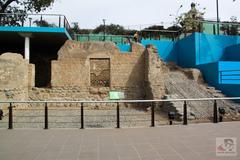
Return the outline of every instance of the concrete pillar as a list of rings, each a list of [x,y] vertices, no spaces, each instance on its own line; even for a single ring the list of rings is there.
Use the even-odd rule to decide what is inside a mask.
[[[25,37],[25,48],[24,52],[25,50],[24,54],[24,58],[29,61],[30,59],[30,37]]]
[[[24,50],[24,58],[29,61],[30,61],[30,40],[32,37],[32,33],[19,33],[19,35],[25,39]]]

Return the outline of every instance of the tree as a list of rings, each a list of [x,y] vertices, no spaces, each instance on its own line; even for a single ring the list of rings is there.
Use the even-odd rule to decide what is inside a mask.
[[[73,24],[73,28],[72,26],[71,29],[72,33],[79,34],[89,34],[93,31],[90,29],[81,29],[79,26],[78,22],[74,22]]]
[[[181,32],[181,28],[182,29],[180,26],[176,25],[171,26],[167,28],[164,28],[164,26],[158,25],[152,25],[154,26],[150,26],[141,31],[141,34],[143,38],[158,39],[164,38],[168,38],[173,39],[179,36]]]
[[[54,24],[51,24],[49,23],[45,20],[35,20],[34,22],[37,26],[42,27],[58,27]]]
[[[203,18],[204,12],[200,12],[196,7],[196,4],[194,3],[192,3],[191,6],[191,10],[189,12],[185,13],[184,13],[178,18],[178,22],[182,27],[184,32],[187,33],[192,32],[201,31],[203,28],[202,24],[199,22],[205,19]],[[204,9],[205,11],[205,8]]]
[[[227,35],[238,35],[239,33],[239,27],[240,25],[237,21],[237,17],[233,16],[230,18],[230,22],[228,21],[224,22],[221,26],[220,28],[223,33]]]
[[[29,12],[33,13],[31,12],[39,13],[39,12],[44,10],[49,7],[53,4],[55,0],[0,0],[0,25],[15,25],[19,26],[26,17],[26,13]],[[14,13],[19,13],[17,14],[12,14]],[[5,13],[7,14],[2,14]]]
[[[12,14],[13,8],[19,10],[23,11],[37,12],[37,13],[43,10],[44,10],[53,4],[55,0],[0,0],[0,13],[4,13],[11,12]]]
[[[117,35],[125,35],[126,32],[125,31],[124,27],[123,27],[119,25],[113,24],[109,24],[111,25],[101,25],[97,27],[93,30],[93,33],[96,34],[103,33],[104,31],[105,28],[106,34]]]

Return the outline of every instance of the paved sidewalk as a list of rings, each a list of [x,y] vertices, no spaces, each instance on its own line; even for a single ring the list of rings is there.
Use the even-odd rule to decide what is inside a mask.
[[[237,148],[239,155],[232,157],[216,157],[216,137],[233,137],[238,138],[237,141],[240,144],[240,122],[229,122],[231,123],[207,124],[196,124],[185,126],[165,126],[153,128],[142,128],[120,129],[87,129],[83,130],[77,129],[52,129],[48,130],[20,129],[9,130],[1,129],[0,132],[0,160],[240,160],[240,145]]]

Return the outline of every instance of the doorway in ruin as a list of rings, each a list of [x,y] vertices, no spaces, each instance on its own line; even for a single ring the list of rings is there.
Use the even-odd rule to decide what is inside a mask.
[[[35,66],[35,87],[46,88],[51,87],[51,61],[53,60],[57,60],[57,53],[60,47],[56,46],[46,46],[48,45],[43,46],[35,44],[36,45],[32,45],[31,50],[30,58],[30,62],[34,64]]]
[[[110,59],[108,58],[91,58],[90,61],[90,82],[92,87],[110,87]]]

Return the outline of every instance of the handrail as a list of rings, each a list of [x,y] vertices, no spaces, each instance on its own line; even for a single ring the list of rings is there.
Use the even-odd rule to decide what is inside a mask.
[[[87,115],[85,115],[85,109],[84,104],[93,103],[112,103],[116,104],[116,106],[112,106],[116,112],[116,114],[114,114],[116,122],[116,128],[121,128],[121,117],[125,115],[121,112],[119,112],[123,109],[120,107],[120,103],[148,103],[150,102],[151,111],[150,116],[151,127],[155,127],[155,102],[171,102],[182,101],[183,103],[183,110],[182,119],[183,125],[187,125],[188,123],[188,101],[214,101],[213,108],[213,113],[211,118],[213,122],[214,123],[218,123],[218,119],[219,117],[219,122],[222,122],[225,111],[224,108],[220,108],[217,104],[217,100],[240,100],[240,97],[226,97],[222,98],[200,98],[178,99],[171,99],[149,100],[127,100],[95,101],[88,101],[90,100],[82,101],[14,101],[16,100],[10,101],[0,101],[0,105],[2,103],[7,103],[9,104],[8,111],[8,129],[13,129],[14,127],[14,123],[33,123],[35,122],[19,121],[21,122],[13,121],[14,117],[18,117],[12,113],[16,110],[14,110],[14,104],[23,103],[40,103],[44,104],[44,114],[39,117],[44,117],[44,121],[38,122],[39,123],[43,123],[44,125],[44,129],[49,129],[49,123],[53,123],[54,122],[49,122],[49,117],[53,117],[54,116],[48,114],[48,111],[51,110],[48,106],[48,104],[59,103],[67,103],[69,104],[74,103],[78,103],[82,106],[78,107],[81,114],[75,116],[80,117],[81,121],[75,122],[59,122],[62,123],[79,123],[79,127],[84,130],[85,122],[84,122]],[[169,124],[172,125],[173,118],[171,117],[173,116],[169,116]],[[19,117],[23,117],[24,116],[19,116]]]
[[[51,17],[55,17],[60,19],[56,19],[59,23],[60,24],[55,26],[62,27],[69,29],[70,29],[70,26],[68,21],[65,15],[61,14],[42,14],[26,13],[0,13],[0,18],[5,15],[8,16],[12,15],[21,16],[25,16],[25,18],[21,19],[21,21],[25,20],[26,21],[25,19],[29,16],[33,16],[37,17],[36,16],[40,17],[40,19],[41,21],[43,17],[47,17],[47,18]],[[61,19],[62,17],[62,21]],[[10,24],[9,26],[11,26]]]
[[[12,26],[31,27],[47,27],[54,28],[56,27],[61,28],[65,28],[70,35],[71,36],[72,36],[71,27],[65,15],[61,14],[43,14],[25,13],[0,13],[0,26]],[[45,22],[48,24],[43,23],[42,25],[41,22]]]
[[[36,15],[49,16],[66,16],[62,14],[42,14],[34,13],[36,14],[32,13],[0,13],[0,15]]]
[[[181,29],[177,31],[171,30],[159,30],[155,29],[157,30],[153,29],[144,29],[139,32],[145,31],[150,32],[157,32],[170,33],[180,33],[182,30]]]
[[[228,24],[236,25],[240,25],[240,22],[219,22],[215,21],[201,20],[197,20],[195,21],[203,23],[216,24],[227,24],[230,25]]]
[[[95,34],[75,34],[73,35],[80,36],[90,36],[95,37],[93,36],[99,37],[103,37],[104,35],[99,34],[101,35]],[[105,35],[105,37],[133,37],[133,35]]]
[[[0,101],[0,103],[139,103],[158,102],[169,102],[186,101],[204,101],[221,100],[240,100],[240,97],[225,97],[223,98],[198,98],[180,99],[165,99],[147,100],[116,100],[98,101],[92,101],[88,100],[78,101],[19,101],[15,100],[11,101]]]

